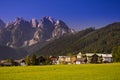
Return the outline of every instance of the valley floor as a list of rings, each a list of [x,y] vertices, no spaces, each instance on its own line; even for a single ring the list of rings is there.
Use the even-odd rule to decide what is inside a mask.
[[[0,80],[120,80],[120,75],[119,77],[120,71],[120,63],[114,63],[110,64],[89,64],[73,65],[56,65],[40,66],[20,66],[14,67],[16,66],[6,67],[0,67]]]

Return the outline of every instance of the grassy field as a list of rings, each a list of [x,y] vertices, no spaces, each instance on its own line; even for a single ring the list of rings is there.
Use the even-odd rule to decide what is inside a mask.
[[[74,65],[57,65],[41,66],[25,66],[9,67],[0,67],[0,80],[120,80],[120,63],[116,63],[114,64],[90,64]]]

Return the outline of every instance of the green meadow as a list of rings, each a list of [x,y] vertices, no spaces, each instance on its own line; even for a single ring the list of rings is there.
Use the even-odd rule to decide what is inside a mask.
[[[14,67],[16,66],[6,67],[0,67],[0,80],[120,80],[120,63],[113,63],[111,64],[89,64],[73,65],[55,65],[39,66],[18,66]]]

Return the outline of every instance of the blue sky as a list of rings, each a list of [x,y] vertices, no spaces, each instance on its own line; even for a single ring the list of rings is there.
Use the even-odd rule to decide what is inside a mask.
[[[70,27],[76,29],[74,30],[79,30],[84,29],[88,27],[95,27],[97,28],[102,27],[110,23],[115,22],[120,22],[120,0],[0,0],[0,18],[6,22],[8,22],[12,21],[17,17],[22,17],[28,20],[32,18],[37,18],[38,20],[43,17],[46,16],[50,16],[56,19],[60,19],[64,21]]]

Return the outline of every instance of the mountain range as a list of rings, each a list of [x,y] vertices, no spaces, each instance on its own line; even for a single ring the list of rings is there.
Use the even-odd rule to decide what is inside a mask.
[[[46,44],[55,39],[57,39],[63,36],[64,35],[72,34],[76,32],[75,31],[67,26],[67,24],[61,20],[56,20],[56,21],[52,18],[48,16],[46,17],[44,17],[39,20],[41,21],[37,21],[37,19],[32,19],[28,21],[20,17],[18,17],[13,21],[8,23],[4,23],[4,21],[0,20],[0,44],[1,46],[5,46],[10,47],[9,49],[13,49],[21,51],[19,53],[21,52],[22,49],[22,51],[21,55],[22,54],[24,49],[26,51],[24,51],[25,53],[23,54],[29,54],[36,51],[42,46]],[[2,60],[3,59],[2,54],[4,55],[5,53],[4,52],[0,52],[1,56]],[[7,54],[9,55],[9,53],[5,54],[8,55]],[[15,53],[15,52],[16,51],[12,52]],[[10,50],[12,51],[14,50]]]
[[[36,19],[26,20],[22,18],[18,17],[13,21],[8,23],[4,23],[4,21],[0,19],[0,59],[4,59],[11,58],[17,59],[25,57],[27,55],[35,54],[39,56],[44,55],[56,55],[54,56],[62,55],[66,55],[69,53],[73,54],[77,54],[78,52],[87,53],[85,52],[104,53],[110,53],[112,52],[112,48],[119,46],[120,46],[120,22],[117,22],[109,24],[101,28],[97,29],[96,29],[92,27],[77,32],[73,29],[69,28],[66,23],[61,20],[55,20],[52,18],[48,16],[40,19],[40,21],[39,21]]]
[[[116,23],[112,23],[105,26],[99,29],[96,29],[92,27],[90,28],[86,28],[88,29],[82,30],[80,31],[70,35],[64,36],[60,38],[50,42],[50,43],[40,49],[35,53],[38,55],[63,55],[72,54],[76,54],[80,52],[85,53],[103,53],[108,54],[112,53],[113,48],[116,47],[120,46],[120,22],[114,22]]]

